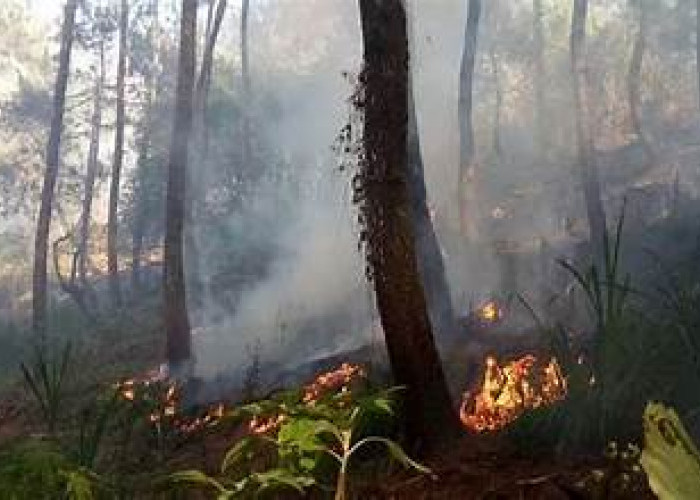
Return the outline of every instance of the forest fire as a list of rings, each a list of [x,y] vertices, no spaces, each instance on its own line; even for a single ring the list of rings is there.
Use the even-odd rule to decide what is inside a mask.
[[[362,367],[358,365],[348,363],[344,363],[336,369],[321,374],[316,377],[313,382],[304,387],[303,402],[309,404],[313,404],[326,394],[338,390],[342,391],[347,390],[348,386],[355,381],[366,377],[366,373]]]
[[[146,403],[148,408],[147,420],[155,426],[160,426],[166,421],[179,431],[186,434],[192,433],[208,426],[216,424],[226,414],[226,407],[222,402],[207,408],[201,416],[193,417],[178,414],[178,407],[180,403],[181,393],[180,389],[176,382],[167,381],[162,377],[150,371],[146,376],[139,378],[132,378],[116,384],[115,387],[124,400],[134,403],[139,402]]]
[[[567,391],[566,380],[556,359],[552,358],[543,366],[534,355],[527,355],[501,366],[495,357],[490,356],[486,358],[484,375],[482,384],[478,391],[465,393],[460,410],[460,418],[465,427],[476,432],[496,431],[503,428],[515,420],[526,410],[552,404],[564,398]]]
[[[491,300],[482,305],[477,311],[477,314],[481,320],[485,323],[493,323],[499,320],[503,317],[503,312],[502,310],[496,301]]]

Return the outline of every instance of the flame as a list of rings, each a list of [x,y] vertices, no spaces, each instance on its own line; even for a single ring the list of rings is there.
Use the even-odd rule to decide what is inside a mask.
[[[526,410],[552,404],[564,398],[567,390],[565,378],[556,359],[552,357],[549,362],[537,371],[537,359],[532,355],[526,355],[501,367],[493,356],[487,356],[483,382],[479,391],[474,394],[465,393],[460,410],[460,419],[468,429],[478,432],[500,430],[513,421]]]
[[[334,370],[320,374],[313,381],[304,388],[303,403],[312,404],[319,400],[322,396],[331,392],[338,390],[345,392],[350,384],[356,380],[366,377],[366,373],[362,367],[358,365],[347,363],[343,363],[340,367]]]
[[[494,323],[499,321],[503,318],[504,312],[503,310],[496,301],[491,300],[478,307],[476,311],[476,315],[482,323],[489,324]]]
[[[203,415],[196,417],[185,416],[177,413],[181,398],[180,389],[177,383],[167,381],[167,375],[162,366],[156,369],[151,370],[139,377],[125,380],[114,385],[125,401],[135,402],[137,398],[147,398],[156,397],[157,408],[147,416],[148,421],[155,426],[160,426],[167,422],[182,433],[191,433],[216,424],[226,415],[226,407],[223,403],[219,403],[209,408]]]

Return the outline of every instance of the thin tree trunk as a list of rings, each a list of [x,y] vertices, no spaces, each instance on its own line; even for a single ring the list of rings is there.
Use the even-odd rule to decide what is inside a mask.
[[[425,449],[444,443],[444,438],[453,437],[458,425],[439,357],[433,338],[425,298],[419,276],[412,211],[408,148],[409,97],[408,50],[405,9],[402,0],[359,0],[364,50],[364,68],[360,80],[363,84],[359,104],[364,112],[363,147],[356,194],[360,203],[360,216],[366,230],[365,239],[368,263],[375,288],[377,303],[395,382],[407,388],[405,395],[407,435],[414,444],[421,444]]]
[[[585,55],[585,44],[588,0],[574,0],[570,40],[570,51],[571,61],[577,148],[577,163],[584,196],[590,232],[591,249],[594,260],[599,260],[603,257],[606,226],[606,219],[601,197],[601,191],[598,171],[593,152],[594,148],[591,130],[590,104],[588,99],[587,78]]]
[[[494,49],[490,50],[490,58],[493,71],[495,92],[495,101],[494,112],[493,131],[492,135],[493,139],[493,148],[494,158],[496,162],[501,162],[503,155],[501,133],[502,100],[503,100],[500,77],[498,58]]]
[[[201,67],[195,88],[195,104],[196,128],[199,128],[202,135],[202,156],[205,161],[208,155],[209,144],[206,119],[208,98],[212,77],[214,52],[227,4],[227,0],[219,0],[217,5],[215,17],[209,31],[209,35],[205,42],[205,46],[202,57]]]
[[[191,339],[189,319],[187,310],[183,254],[183,230],[185,215],[187,161],[193,114],[193,95],[195,75],[196,31],[197,0],[182,0],[182,12],[176,98],[175,120],[169,158],[166,209],[166,231],[164,249],[165,258],[163,278],[164,300],[164,322],[166,330],[167,358],[172,376],[178,377],[187,376],[191,358]]]
[[[424,165],[422,156],[416,111],[412,71],[408,71],[408,78],[408,125],[407,136],[408,158],[408,178],[416,240],[417,262],[422,284],[425,290],[425,295],[431,323],[441,339],[452,338],[457,334],[456,318],[445,270],[442,252],[428,207]],[[412,32],[412,15],[408,23],[409,41],[409,58],[413,51],[414,34]]]
[[[633,132],[639,141],[645,154],[647,162],[652,163],[654,156],[650,139],[643,128],[640,108],[641,104],[641,73],[646,45],[647,12],[642,0],[631,0],[632,7],[637,23],[637,29],[632,51],[627,83],[628,91],[628,102],[630,113],[630,118]]]
[[[93,111],[91,121],[90,143],[89,145],[86,174],[84,185],[84,195],[80,222],[78,248],[79,255],[78,268],[78,277],[84,287],[87,283],[87,265],[89,258],[89,246],[91,215],[95,180],[98,168],[102,113],[102,95],[105,77],[104,43],[101,39],[99,46],[99,73],[96,79],[93,97]]]
[[[158,0],[152,0],[153,16],[149,37],[151,45],[149,72],[147,80],[146,101],[140,122],[141,136],[139,140],[135,192],[134,220],[132,234],[132,289],[138,293],[143,287],[141,269],[146,220],[147,215],[143,206],[146,194],[146,172],[151,144],[151,133],[153,125],[151,118],[153,104],[157,90],[158,74],[158,46],[157,39],[159,27],[159,8]]]
[[[543,11],[542,0],[533,0],[533,35],[534,67],[533,82],[535,93],[535,102],[536,144],[538,156],[542,159],[546,157],[548,145],[544,119],[545,93],[545,77],[544,34],[543,19],[544,15]]]
[[[477,204],[473,198],[476,193],[474,155],[475,157],[474,134],[472,119],[473,103],[473,80],[477,46],[479,21],[481,14],[481,0],[469,0],[468,13],[465,30],[463,51],[460,70],[458,104],[458,114],[460,141],[460,148],[458,186],[458,204],[460,225],[463,235],[474,239],[477,234],[477,223],[479,215],[476,211]]]
[[[64,18],[61,35],[61,46],[59,56],[59,66],[54,88],[52,116],[46,155],[46,169],[44,174],[40,208],[37,222],[33,271],[33,312],[32,325],[35,333],[42,339],[46,337],[47,321],[47,254],[53,201],[60,160],[60,145],[65,105],[65,98],[70,68],[70,59],[74,33],[75,16],[77,5],[77,0],[67,0],[64,10]]]
[[[109,280],[110,291],[114,305],[118,307],[122,304],[121,290],[119,278],[118,259],[118,208],[122,167],[123,161],[125,118],[125,84],[128,18],[128,7],[127,0],[121,0],[121,6],[117,84],[117,100],[116,119],[115,142],[110,189],[108,219],[107,251]]]
[[[250,0],[242,0],[241,23],[241,39],[240,43],[241,59],[241,72],[243,88],[243,104],[242,108],[243,112],[242,129],[242,165],[246,166],[250,164],[252,152],[251,137],[251,82],[249,60],[249,47],[248,43],[249,21],[249,14]]]
[[[698,104],[700,107],[700,0],[697,0],[696,11],[696,68],[698,91]]]

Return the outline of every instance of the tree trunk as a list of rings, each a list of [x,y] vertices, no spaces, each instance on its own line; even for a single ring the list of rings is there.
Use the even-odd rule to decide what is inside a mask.
[[[147,214],[143,207],[146,185],[146,170],[149,157],[151,132],[153,125],[151,118],[153,104],[157,90],[158,75],[158,54],[157,38],[159,26],[158,17],[159,13],[158,0],[152,0],[153,16],[149,37],[151,45],[149,72],[147,80],[146,101],[140,123],[140,135],[138,149],[137,169],[135,183],[134,219],[132,233],[132,291],[139,292],[142,288],[141,263],[143,251],[143,245]]]
[[[631,0],[632,7],[637,23],[637,29],[632,51],[627,83],[628,91],[628,104],[630,112],[630,118],[633,132],[641,145],[648,163],[653,162],[654,158],[653,150],[651,146],[651,142],[642,125],[641,110],[641,73],[644,55],[646,48],[646,38],[647,16],[646,7],[642,0]]]
[[[460,70],[458,104],[458,114],[460,141],[459,173],[458,178],[458,204],[460,225],[463,236],[468,236],[473,240],[477,234],[477,223],[479,215],[476,211],[477,204],[474,199],[476,193],[474,155],[475,157],[474,135],[472,119],[473,97],[473,80],[477,46],[479,21],[481,14],[481,0],[469,0],[468,13],[465,30],[463,51]]]
[[[428,206],[423,163],[415,104],[415,95],[413,89],[413,75],[409,69],[408,76],[408,125],[407,136],[408,158],[408,179],[416,240],[417,262],[422,284],[425,290],[425,295],[431,323],[441,339],[453,339],[457,333],[456,317],[454,311],[450,290],[445,271],[442,252],[435,230]],[[409,30],[409,57],[412,52],[414,36]],[[409,22],[409,28],[413,24]]]
[[[545,128],[544,114],[545,98],[545,70],[543,12],[542,0],[533,0],[533,35],[534,67],[533,82],[535,93],[535,107],[536,141],[537,155],[543,160],[546,156],[548,147],[547,140],[547,134]]]
[[[584,196],[590,232],[591,252],[594,259],[598,261],[603,257],[606,226],[606,219],[601,197],[601,190],[597,166],[594,157],[594,148],[591,130],[590,106],[588,96],[585,54],[585,44],[588,0],[574,0],[570,39],[570,53],[571,59],[577,150],[577,163]]]
[[[248,33],[249,29],[249,12],[250,0],[242,0],[241,23],[241,39],[240,43],[241,59],[241,71],[243,91],[242,108],[243,113],[242,126],[242,163],[245,168],[250,163],[252,154],[251,133],[251,83],[249,61]]]
[[[64,10],[64,18],[61,35],[61,46],[59,56],[59,66],[54,88],[52,116],[46,155],[46,169],[44,174],[40,208],[37,222],[33,271],[33,315],[32,322],[35,333],[42,339],[46,337],[47,321],[47,253],[54,193],[60,160],[60,145],[63,122],[65,98],[70,68],[70,59],[74,33],[75,16],[77,5],[77,0],[67,0]]]
[[[227,5],[227,0],[219,0],[213,20],[207,31],[208,36],[205,41],[200,72],[195,87],[195,104],[196,128],[200,128],[202,148],[202,156],[205,161],[207,159],[209,147],[209,140],[207,122],[207,108],[208,96],[211,85],[214,51]]]
[[[407,388],[405,396],[407,435],[411,443],[422,445],[425,450],[442,443],[446,437],[453,438],[458,424],[433,338],[425,299],[419,276],[411,202],[411,176],[408,157],[408,126],[410,110],[406,14],[402,0],[359,0],[364,49],[364,67],[360,80],[363,85],[358,104],[364,112],[363,146],[356,186],[356,197],[359,202],[360,217],[363,224],[369,272],[375,287],[377,303],[395,382]]]
[[[164,300],[164,321],[167,339],[167,357],[171,374],[177,377],[187,376],[191,358],[191,340],[190,327],[186,301],[183,253],[183,230],[185,214],[187,163],[193,113],[193,94],[195,74],[196,28],[197,0],[182,0],[182,12],[176,96],[175,120],[169,158],[166,209],[166,231],[164,249],[164,269],[163,278]]]
[[[495,93],[495,100],[493,124],[492,135],[494,160],[499,163],[503,157],[503,152],[501,134],[501,127],[502,105],[503,98],[501,86],[500,72],[498,58],[494,49],[492,48],[489,55],[493,72]]]
[[[116,119],[115,142],[109,198],[107,248],[109,283],[110,291],[114,305],[120,307],[122,303],[118,264],[118,209],[121,175],[123,160],[125,117],[125,84],[128,18],[128,9],[127,0],[121,0],[121,5],[117,83],[117,100]]]
[[[696,11],[696,68],[698,91],[699,94],[698,103],[700,107],[700,0],[697,0]]]
[[[92,206],[95,180],[98,168],[102,113],[102,95],[105,77],[104,43],[101,39],[99,46],[99,73],[96,80],[93,96],[93,111],[91,121],[90,143],[89,145],[86,174],[84,185],[84,195],[80,222],[78,248],[79,255],[78,268],[78,277],[84,287],[87,283],[87,266],[89,258],[89,242]]]

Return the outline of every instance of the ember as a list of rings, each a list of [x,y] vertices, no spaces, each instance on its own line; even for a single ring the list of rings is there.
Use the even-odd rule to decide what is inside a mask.
[[[478,432],[499,430],[511,423],[526,410],[552,404],[564,398],[566,394],[566,380],[562,374],[558,361],[554,357],[545,365],[538,369],[537,359],[531,355],[526,355],[501,367],[495,358],[490,356],[486,360],[486,364],[483,382],[479,393],[465,393],[460,410],[460,419],[468,429]]]

